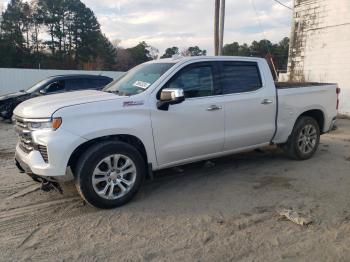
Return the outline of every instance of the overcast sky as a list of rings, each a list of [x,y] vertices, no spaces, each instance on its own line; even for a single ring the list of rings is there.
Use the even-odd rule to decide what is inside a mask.
[[[135,45],[141,41],[145,41],[159,49],[162,54],[164,49],[171,46],[185,47],[197,45],[203,49],[207,49],[209,55],[213,53],[213,18],[214,0],[82,0],[87,6],[93,10],[101,25],[102,30],[112,41],[116,39],[121,40],[120,46],[127,47]],[[231,43],[235,41],[242,43],[265,38],[277,42],[285,36],[289,37],[292,11],[271,0],[226,0],[226,14],[224,43]],[[292,0],[280,0],[288,6],[292,6]],[[5,4],[9,0],[0,0]],[[257,16],[254,10],[254,4],[256,8]]]

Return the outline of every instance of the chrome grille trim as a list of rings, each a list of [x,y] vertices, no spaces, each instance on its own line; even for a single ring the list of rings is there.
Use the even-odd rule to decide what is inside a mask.
[[[27,128],[28,126],[25,122],[21,122],[17,120],[16,119],[16,123],[19,127],[23,128]]]
[[[41,118],[24,118],[16,116],[15,116],[12,118],[16,121],[19,121],[24,123],[31,122],[45,122],[50,121],[53,119],[49,117]]]
[[[13,119],[15,123],[15,130],[18,135],[19,139],[19,146],[23,152],[27,153],[27,154],[34,150],[38,150],[41,155],[43,159],[47,164],[48,162],[48,156],[47,147],[43,145],[34,144],[32,137],[32,132],[29,128],[28,122],[36,122],[49,121],[52,119],[48,118],[27,119],[16,116],[14,116]]]
[[[19,139],[19,146],[23,152],[27,153],[27,154],[34,150],[34,146],[31,134],[31,132],[28,127],[28,125],[24,119],[16,116],[14,116],[15,126],[15,130],[18,135]]]

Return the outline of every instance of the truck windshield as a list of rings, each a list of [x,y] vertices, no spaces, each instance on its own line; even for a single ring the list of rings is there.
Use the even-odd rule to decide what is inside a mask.
[[[120,78],[112,82],[102,90],[106,92],[116,93],[119,95],[124,95],[129,96],[138,94],[144,91],[158,79],[168,70],[176,63],[152,63],[148,64],[146,63],[133,68]]]

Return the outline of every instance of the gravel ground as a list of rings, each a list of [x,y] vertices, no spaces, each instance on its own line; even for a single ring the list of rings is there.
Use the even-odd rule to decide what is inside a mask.
[[[16,138],[11,125],[0,123],[0,261],[36,260],[57,261],[81,260],[86,261],[108,260],[113,261],[298,261],[350,261],[350,120],[339,120],[338,130],[321,137],[321,144],[314,158],[307,161],[295,161],[287,159],[279,150],[273,147],[242,154],[216,159],[209,163],[202,162],[157,172],[153,181],[146,181],[136,199],[126,206],[112,210],[99,210],[84,204],[71,184],[63,185],[64,195],[54,192],[41,192],[37,184],[25,175],[18,172],[13,163],[13,154]],[[280,208],[291,208],[311,216],[314,222],[308,226],[301,226],[280,218],[275,210]]]

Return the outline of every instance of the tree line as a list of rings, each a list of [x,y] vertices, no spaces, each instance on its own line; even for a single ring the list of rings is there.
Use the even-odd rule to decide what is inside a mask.
[[[249,45],[245,43],[240,45],[238,42],[232,42],[234,43],[224,45],[223,50],[223,55],[234,56],[248,56],[261,57],[265,58],[267,55],[271,55],[272,58],[277,71],[286,71],[287,69],[288,58],[289,44],[289,38],[285,36],[278,44],[274,44],[270,41],[265,39],[258,41],[254,41]]]
[[[35,0],[28,2],[21,0],[10,0],[5,10],[1,13],[0,20],[0,67],[23,68],[68,69],[101,70],[114,70],[125,71],[141,63],[159,58],[159,50],[143,41],[133,47],[127,48],[120,47],[118,41],[111,42],[103,33],[97,19],[92,10],[79,0]],[[289,38],[285,38],[280,42],[274,45],[268,40],[254,41],[249,47],[246,43],[241,45],[236,42],[224,46],[223,55],[259,56],[264,57],[268,52],[272,53],[279,68],[285,68],[287,63]],[[208,53],[197,46],[188,47],[181,50],[174,46],[166,49],[160,58],[166,58],[174,55],[191,56],[204,56]]]
[[[1,67],[24,67],[29,68],[34,67],[68,69],[98,67],[102,69],[107,68],[114,63],[115,50],[113,46],[107,38],[101,31],[100,26],[92,10],[87,7],[79,0],[38,0],[30,2],[25,2],[21,0],[11,0],[6,9],[2,14],[0,29],[0,47]]]
[[[225,44],[222,51],[224,56],[239,56],[260,57],[265,58],[269,54],[272,58],[277,71],[285,71],[287,68],[289,45],[289,38],[285,36],[279,43],[275,44],[268,40],[253,41],[250,45],[246,44],[239,44],[238,42],[234,42],[229,44]],[[181,51],[180,51],[179,47],[174,46],[166,49],[164,54],[160,58],[166,58],[171,57],[174,55],[193,56],[197,56],[206,55],[206,50],[201,50],[198,46],[190,47]]]

